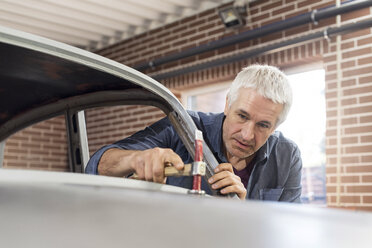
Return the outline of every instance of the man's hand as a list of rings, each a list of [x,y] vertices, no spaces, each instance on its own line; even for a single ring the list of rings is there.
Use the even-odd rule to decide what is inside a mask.
[[[215,175],[210,178],[209,178],[208,182],[211,184],[213,189],[222,189],[219,191],[223,194],[234,193],[236,193],[241,200],[244,200],[246,196],[247,192],[242,182],[241,181],[240,177],[234,174],[232,165],[228,163],[222,163],[224,164],[220,164],[214,169]]]
[[[184,168],[183,162],[179,156],[174,152],[170,149],[155,148],[151,149],[145,150],[136,154],[130,159],[130,163],[131,167],[137,174],[139,179],[160,183],[164,183],[164,168],[166,164],[172,164],[176,169],[180,170]]]
[[[170,149],[155,148],[141,151],[114,149],[107,150],[103,155],[98,166],[98,170],[99,174],[114,176],[125,176],[135,172],[139,179],[149,181],[160,183],[164,183],[164,170],[165,164],[172,164],[177,170],[182,170],[184,166],[182,159],[173,151]]]

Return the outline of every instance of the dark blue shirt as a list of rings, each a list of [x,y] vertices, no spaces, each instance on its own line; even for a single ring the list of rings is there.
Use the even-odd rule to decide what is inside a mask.
[[[269,137],[267,141],[257,152],[247,184],[247,199],[295,202],[300,202],[301,188],[301,176],[302,162],[299,149],[295,143],[285,138],[280,132],[276,131]],[[156,147],[165,148],[170,148],[178,154],[185,163],[191,163],[193,159],[186,149],[177,133],[166,117],[143,130],[136,133],[130,137],[99,149],[91,158],[86,168],[86,173],[93,174],[97,174],[97,166],[102,155],[105,151],[111,148],[116,148],[132,150],[143,150]],[[199,129],[203,132],[204,139],[214,154],[219,163],[224,163],[228,162],[222,150],[222,126],[224,119],[224,114],[206,113],[189,111],[189,113]],[[192,188],[192,177],[168,177],[167,184],[188,188]],[[202,188],[206,193],[210,193],[206,180],[202,180]]]

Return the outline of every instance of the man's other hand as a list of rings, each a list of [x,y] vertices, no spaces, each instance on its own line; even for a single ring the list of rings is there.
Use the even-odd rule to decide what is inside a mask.
[[[217,166],[214,171],[215,173],[208,181],[211,185],[213,189],[220,189],[221,194],[236,193],[241,200],[244,200],[246,196],[247,192],[242,182],[241,181],[240,177],[234,174],[232,165],[228,163],[222,163]]]

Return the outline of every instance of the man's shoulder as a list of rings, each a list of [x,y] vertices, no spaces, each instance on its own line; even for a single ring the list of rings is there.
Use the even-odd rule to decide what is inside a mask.
[[[188,110],[189,115],[194,119],[194,121],[200,122],[202,121],[204,125],[214,124],[212,123],[214,123],[216,119],[221,118],[223,117],[223,113],[202,112],[200,112]]]
[[[269,142],[271,147],[274,146],[281,146],[290,147],[294,149],[297,149],[298,147],[296,143],[292,140],[284,136],[282,132],[279,131],[275,131],[269,138]]]

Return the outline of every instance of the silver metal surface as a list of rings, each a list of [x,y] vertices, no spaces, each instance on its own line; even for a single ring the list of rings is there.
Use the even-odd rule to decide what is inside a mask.
[[[151,78],[131,68],[119,63],[90,52],[58,42],[26,33],[4,27],[0,27],[0,42],[2,42],[16,46],[38,51],[44,54],[49,54],[77,64],[86,66],[113,76],[127,80],[132,83],[142,87],[148,91],[153,93],[163,99],[166,103],[170,105],[172,110],[177,114],[177,118],[182,120],[182,128],[193,137],[196,127],[193,121],[177,98],[163,85]],[[213,155],[204,143],[202,147],[206,147],[204,153],[211,153],[209,154],[205,154],[207,158]],[[208,161],[206,162],[212,166],[216,166],[218,165]]]
[[[65,114],[66,126],[68,142],[68,149],[70,169],[73,172],[84,173],[87,164],[89,160],[89,153],[87,135],[86,126],[85,122],[84,111],[75,111],[68,109]]]
[[[40,53],[44,55],[52,55],[47,59],[63,59],[63,63],[69,63],[69,68],[75,68],[80,66],[104,73],[109,78],[116,77],[126,82],[129,82],[137,87],[128,91],[135,90],[142,91],[145,97],[136,100],[140,103],[147,103],[156,106],[161,106],[161,108],[170,118],[170,120],[181,137],[190,154],[194,157],[194,133],[197,128],[193,121],[176,97],[165,87],[153,79],[135,70],[124,65],[87,51],[58,42],[8,28],[0,27],[0,42],[8,44],[14,47],[25,48],[31,51]],[[0,139],[4,139],[13,133],[24,127],[26,122],[29,125],[50,117],[55,114],[63,112],[67,109],[78,111],[86,109],[88,107],[95,107],[99,106],[98,101],[103,105],[109,105],[113,103],[126,102],[125,98],[131,99],[136,101],[133,94],[125,94],[119,97],[120,100],[110,98],[111,91],[99,92],[99,86],[95,92],[88,92],[49,103],[43,106],[25,111],[21,114],[16,115],[0,126]],[[208,147],[203,141],[203,154],[204,160],[207,164],[206,178],[208,178],[214,174],[213,169],[219,164]],[[101,99],[93,97],[96,94],[100,95]],[[212,190],[215,195],[217,191]]]
[[[77,114],[78,124],[79,136],[81,153],[82,157],[83,171],[85,171],[85,169],[89,160],[90,156],[89,155],[89,148],[87,134],[85,116],[84,111],[78,111]]]
[[[163,192],[183,194],[187,194],[188,189],[186,189],[169,185],[149,182],[138,180],[134,180],[127,178],[123,178],[103,176],[83,174],[62,172],[39,171],[33,170],[15,170],[2,168],[4,169],[0,169],[0,179],[1,183],[14,185],[18,184],[39,185],[47,188],[51,185],[71,185],[85,187],[100,187],[128,189],[135,190],[139,190]]]
[[[199,247],[212,247],[299,248],[370,248],[372,241],[372,213],[356,212],[331,209],[323,209],[294,204],[245,201],[236,201],[220,198],[195,197],[191,195],[172,194],[150,190],[140,190],[107,186],[112,178],[106,178],[106,185],[81,185],[75,182],[42,182],[39,174],[39,182],[26,179],[35,177],[27,172],[22,172],[24,178],[16,178],[4,169],[0,169],[0,234],[2,247],[59,248],[145,247],[178,247],[182,248]],[[96,176],[73,174],[81,179],[85,177],[100,178]],[[142,184],[153,184],[147,182]]]
[[[5,141],[6,140],[0,142],[0,169],[3,165],[4,157],[5,144]]]

